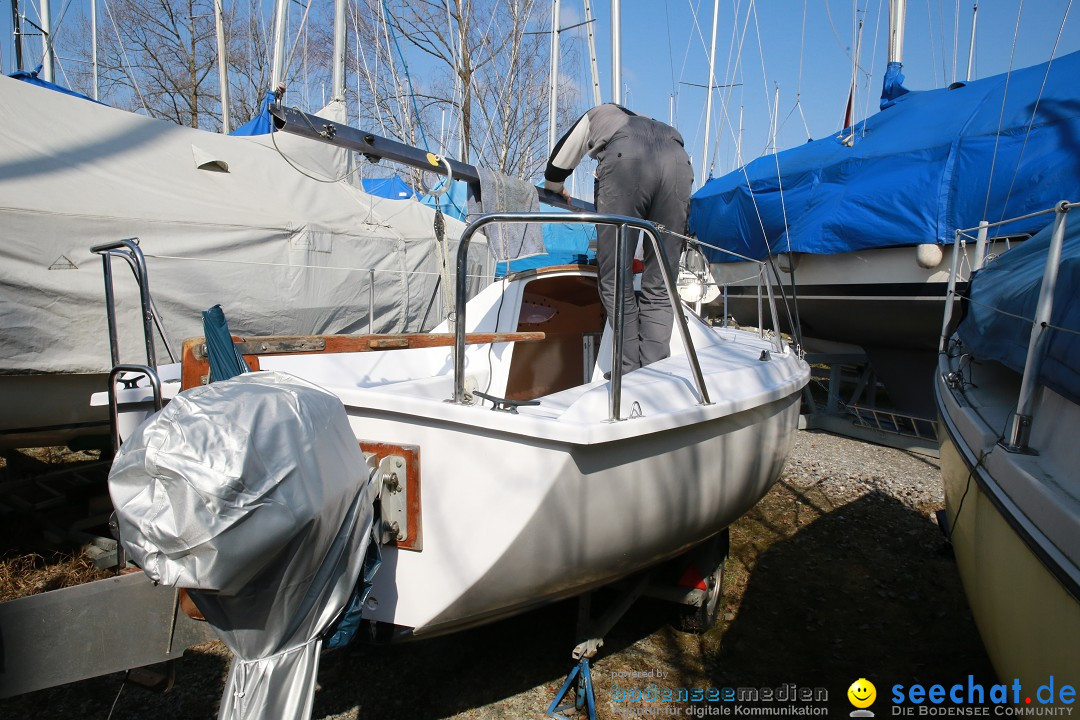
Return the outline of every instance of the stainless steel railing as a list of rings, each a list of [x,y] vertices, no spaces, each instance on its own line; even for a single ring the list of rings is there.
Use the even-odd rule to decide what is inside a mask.
[[[981,223],[978,228],[958,229],[955,235],[953,260],[950,273],[939,351],[944,351],[947,346],[949,327],[951,323],[958,265],[957,258],[962,235],[978,230],[985,237],[986,229],[1000,226],[1045,214],[1055,213],[1053,226],[1034,316],[1032,320],[1028,346],[1016,408],[1010,418],[1009,425],[1004,442],[1004,448],[1011,452],[1027,452],[1030,438],[1035,393],[1049,329],[1066,226],[1066,216],[1069,210],[1080,207],[1080,203],[1062,201],[1050,209],[994,223]]]
[[[609,421],[621,420],[622,365],[621,361],[624,330],[623,299],[627,281],[628,228],[638,229],[651,240],[656,258],[666,257],[660,246],[659,231],[653,223],[628,216],[579,212],[575,213],[488,213],[470,223],[461,234],[457,256],[454,367],[454,388],[453,403],[465,404],[464,374],[467,278],[467,256],[470,242],[474,234],[484,226],[496,223],[558,223],[608,225],[617,227],[615,298],[614,307],[611,379],[609,387]],[[664,283],[684,345],[700,403],[705,404],[711,403],[674,280],[665,262],[660,262]]]
[[[108,378],[108,389],[111,427],[114,450],[118,450],[120,445],[116,383],[121,373],[144,375],[148,378],[154,397],[155,410],[161,410],[163,406],[161,384],[157,371],[158,366],[154,341],[154,328],[156,327],[161,336],[171,360],[175,363],[175,355],[167,340],[150,294],[147,268],[144,256],[135,238],[130,238],[93,246],[90,251],[102,256],[109,339],[112,368]],[[146,360],[146,365],[120,363],[112,262],[113,257],[121,257],[131,268],[139,288],[141,313]]]

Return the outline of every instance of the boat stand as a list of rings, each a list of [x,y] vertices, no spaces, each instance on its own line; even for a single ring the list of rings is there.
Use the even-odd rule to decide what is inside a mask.
[[[596,720],[595,702],[588,657],[582,657],[567,677],[559,692],[548,708],[546,715],[563,720],[568,720],[562,713],[572,709],[577,713],[584,707],[587,711],[589,720]],[[577,679],[574,701],[563,705],[558,705],[567,694],[576,677]]]
[[[934,457],[939,455],[936,422],[933,420],[877,407],[874,397],[877,379],[865,353],[806,353],[805,359],[813,368],[815,381],[825,389],[826,399],[823,408],[814,398],[809,385],[804,388],[803,402],[804,412],[800,417],[799,429],[804,430],[822,430],[826,432]]]
[[[651,579],[651,573],[644,573],[634,581],[602,616],[594,620],[591,613],[592,593],[586,593],[579,598],[578,621],[578,636],[584,639],[575,646],[571,656],[578,662],[568,675],[556,696],[547,708],[546,716],[567,720],[562,713],[570,710],[579,711],[584,708],[590,720],[596,720],[595,701],[589,661],[596,655],[603,643],[603,638],[647,588]],[[573,702],[561,704],[573,685],[574,692]]]

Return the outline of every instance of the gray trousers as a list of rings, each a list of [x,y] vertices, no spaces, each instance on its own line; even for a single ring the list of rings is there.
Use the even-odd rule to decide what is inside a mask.
[[[599,154],[594,198],[597,212],[631,216],[651,221],[679,233],[686,233],[690,193],[693,181],[693,172],[688,155],[670,127],[645,117],[633,117],[626,127],[618,132]],[[629,269],[633,257],[637,232],[628,231],[626,290],[622,299],[624,310],[624,337],[622,367],[624,373],[668,357],[674,317],[658,262],[664,262],[674,273],[682,247],[682,239],[661,234],[662,257],[658,258],[649,239],[644,238],[644,272],[642,276],[640,298],[635,295]],[[617,228],[610,226],[598,226],[597,250],[600,295],[610,324],[614,316]]]

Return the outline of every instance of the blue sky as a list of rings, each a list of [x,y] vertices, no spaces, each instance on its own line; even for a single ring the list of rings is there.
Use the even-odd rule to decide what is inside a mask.
[[[863,19],[856,120],[876,112],[887,55],[888,0],[720,0],[715,83],[739,86],[715,91],[710,159],[716,175],[730,171],[735,166],[740,107],[743,113],[742,159],[746,163],[770,147],[771,114],[776,90],[779,86],[779,119],[776,148],[785,149],[839,130],[851,82],[855,16]],[[705,131],[706,85],[713,0],[622,0],[622,30],[624,103],[635,111],[668,121],[671,95],[676,95],[675,125],[681,130],[700,182]],[[981,77],[1048,61],[1071,0],[985,0],[979,5],[974,77]],[[939,88],[966,75],[972,8],[972,0],[909,0],[905,37],[904,72],[908,89]],[[610,100],[610,0],[592,0],[603,100]],[[589,80],[584,28],[565,31],[564,43],[578,43],[579,63],[562,63],[561,73],[578,84],[587,98]],[[1055,55],[1080,51],[1080,9],[1068,16]],[[12,70],[10,2],[0,3],[1,50],[4,72]],[[54,22],[67,11],[73,17],[88,13],[89,0],[51,0]],[[568,27],[584,19],[583,0],[562,0],[562,27]],[[36,16],[36,4],[25,12]]]
[[[853,16],[864,18],[856,119],[876,113],[887,56],[888,0],[756,0],[720,0],[715,84],[741,83],[740,87],[715,91],[713,111],[714,139],[710,141],[716,176],[733,169],[740,105],[743,109],[743,162],[762,154],[770,144],[770,119],[776,85],[780,89],[777,146],[780,150],[802,144],[809,137],[821,138],[840,128],[852,76]],[[668,121],[670,94],[677,93],[678,110],[674,122],[683,134],[700,181],[703,152],[706,89],[679,83],[708,84],[708,58],[713,0],[624,0],[621,5],[624,102],[635,111]],[[954,31],[957,6],[956,0],[909,0],[905,37],[904,72],[908,89],[931,89],[952,83]],[[1020,3],[1014,0],[979,3],[974,74],[976,78],[1008,71]],[[1048,61],[1070,0],[1026,0],[1021,14],[1012,64],[1016,69]],[[603,100],[610,100],[610,2],[593,0]],[[966,77],[972,10],[971,0],[959,3],[959,28],[956,38],[956,80]],[[1080,7],[1066,21],[1055,56],[1080,50]],[[562,0],[563,28],[584,17],[581,0]],[[737,48],[749,8],[750,19],[736,70]],[[582,68],[566,68],[566,72],[587,81],[585,59]]]

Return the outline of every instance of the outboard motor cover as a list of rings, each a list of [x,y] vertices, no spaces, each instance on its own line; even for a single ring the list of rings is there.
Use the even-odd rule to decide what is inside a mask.
[[[309,718],[322,633],[337,619],[356,585],[370,540],[376,487],[339,399],[321,388],[283,373],[259,371],[183,392],[144,424],[124,443],[113,464],[109,484],[124,548],[154,582],[190,589],[193,601],[235,655],[218,718]]]

